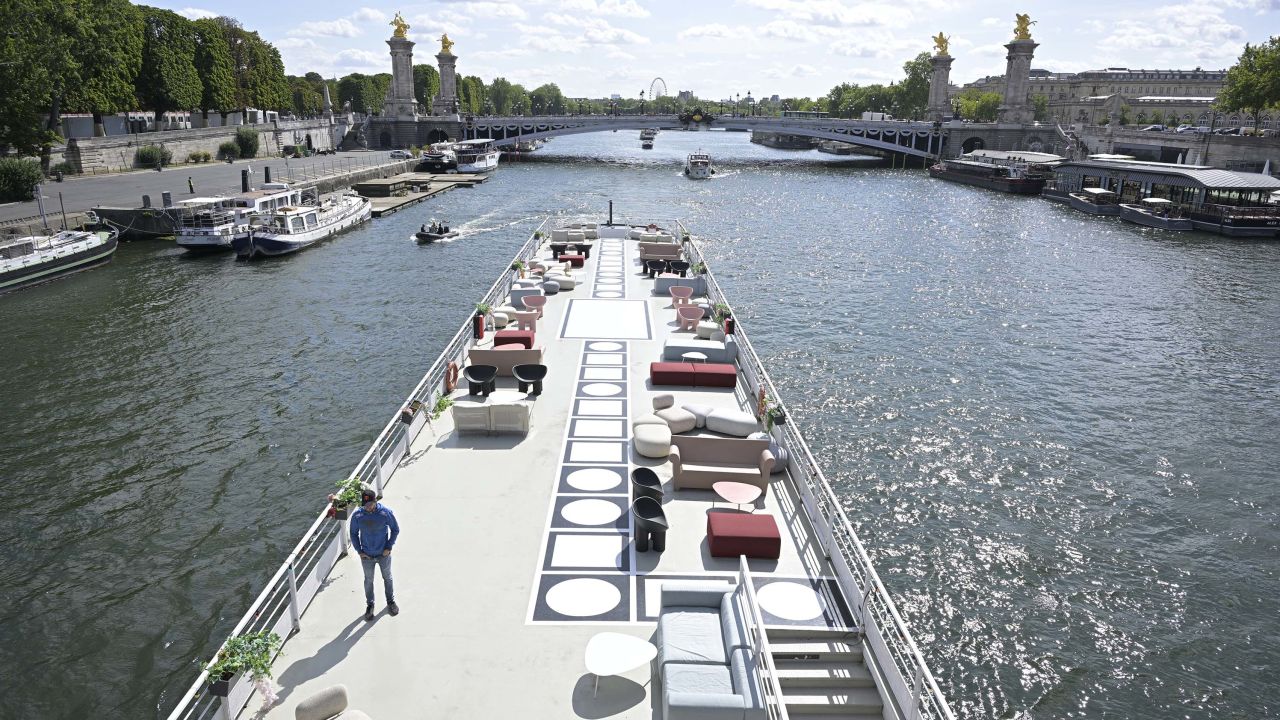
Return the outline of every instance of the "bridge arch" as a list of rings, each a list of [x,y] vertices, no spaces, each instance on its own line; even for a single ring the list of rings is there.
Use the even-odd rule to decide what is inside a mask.
[[[962,146],[962,152],[966,154],[985,148],[985,142],[982,137],[972,136],[963,141]]]

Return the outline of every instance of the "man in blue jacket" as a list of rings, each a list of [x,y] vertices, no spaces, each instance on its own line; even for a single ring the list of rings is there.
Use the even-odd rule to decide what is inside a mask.
[[[350,537],[352,546],[358,551],[363,566],[366,603],[365,621],[374,620],[374,601],[373,578],[375,564],[380,568],[389,613],[394,617],[400,610],[395,602],[391,569],[391,552],[399,533],[399,526],[391,510],[378,502],[375,491],[367,485],[362,487],[361,493],[362,507],[353,513],[350,522]]]

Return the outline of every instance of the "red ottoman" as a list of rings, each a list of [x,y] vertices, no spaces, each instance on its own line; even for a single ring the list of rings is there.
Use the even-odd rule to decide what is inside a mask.
[[[534,345],[535,332],[526,330],[501,330],[494,334],[494,347],[511,344],[518,344],[527,349],[532,349]]]
[[[583,267],[585,263],[585,256],[580,254],[562,254],[558,257],[560,262],[569,262],[572,267]]]
[[[711,387],[734,388],[737,381],[736,368],[733,364],[723,363],[695,363],[691,365],[694,375],[694,385],[700,387]]]
[[[678,362],[653,362],[650,366],[650,377],[652,385],[668,385],[695,386],[694,366],[690,363]]]
[[[737,557],[741,554],[751,558],[777,559],[780,555],[781,543],[780,534],[773,516],[766,514],[745,514],[725,512],[709,512],[707,516],[707,535],[710,554],[714,557]]]

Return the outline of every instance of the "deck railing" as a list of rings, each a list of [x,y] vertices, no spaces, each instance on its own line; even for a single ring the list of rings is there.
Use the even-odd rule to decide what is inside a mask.
[[[752,650],[758,674],[762,682],[762,691],[767,717],[773,720],[789,720],[777,670],[765,629],[765,623],[757,600],[752,577],[748,565],[746,556],[740,556],[739,587],[749,636],[752,643]]]
[[[285,642],[300,626],[302,616],[341,555],[346,552],[346,523],[330,521],[325,508],[232,630],[230,637],[265,629],[278,634]],[[423,404],[409,425],[402,421],[399,407],[351,473],[377,489],[379,495],[416,437],[429,422],[437,401],[442,395],[444,378],[451,361],[462,365],[468,348],[473,344],[473,312],[469,312],[466,320],[406,399],[403,408],[415,400]],[[253,689],[251,681],[242,676],[234,680],[226,698],[214,696],[209,690],[211,659],[171,712],[168,720],[231,720],[249,700]],[[516,272],[508,266],[484,295],[482,302],[495,307],[507,294]],[[511,259],[527,260],[532,257],[541,241],[537,233],[543,231],[548,221],[543,222]]]
[[[790,462],[787,472],[795,485],[824,550],[835,570],[837,582],[854,613],[878,666],[879,677],[886,683],[903,719],[954,720],[954,715],[904,621],[876,572],[868,554],[805,440],[791,422],[774,428],[775,438],[789,452]],[[746,389],[754,394],[763,389],[769,399],[789,416],[779,394],[741,324],[735,323],[734,339],[738,346],[738,361]],[[709,268],[704,275],[708,300],[713,304],[730,304]],[[684,242],[689,261],[710,267],[696,242]],[[682,238],[690,233],[682,223],[677,223]]]

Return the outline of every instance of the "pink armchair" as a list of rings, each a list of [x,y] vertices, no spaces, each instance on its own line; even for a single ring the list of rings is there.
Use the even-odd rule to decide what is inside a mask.
[[[683,286],[673,285],[668,289],[673,301],[673,306],[678,309],[684,306],[690,306],[693,293],[693,288],[688,286]]]
[[[698,322],[704,317],[704,311],[701,307],[693,306],[681,306],[676,309],[678,319],[680,324],[678,330],[695,332]]]

